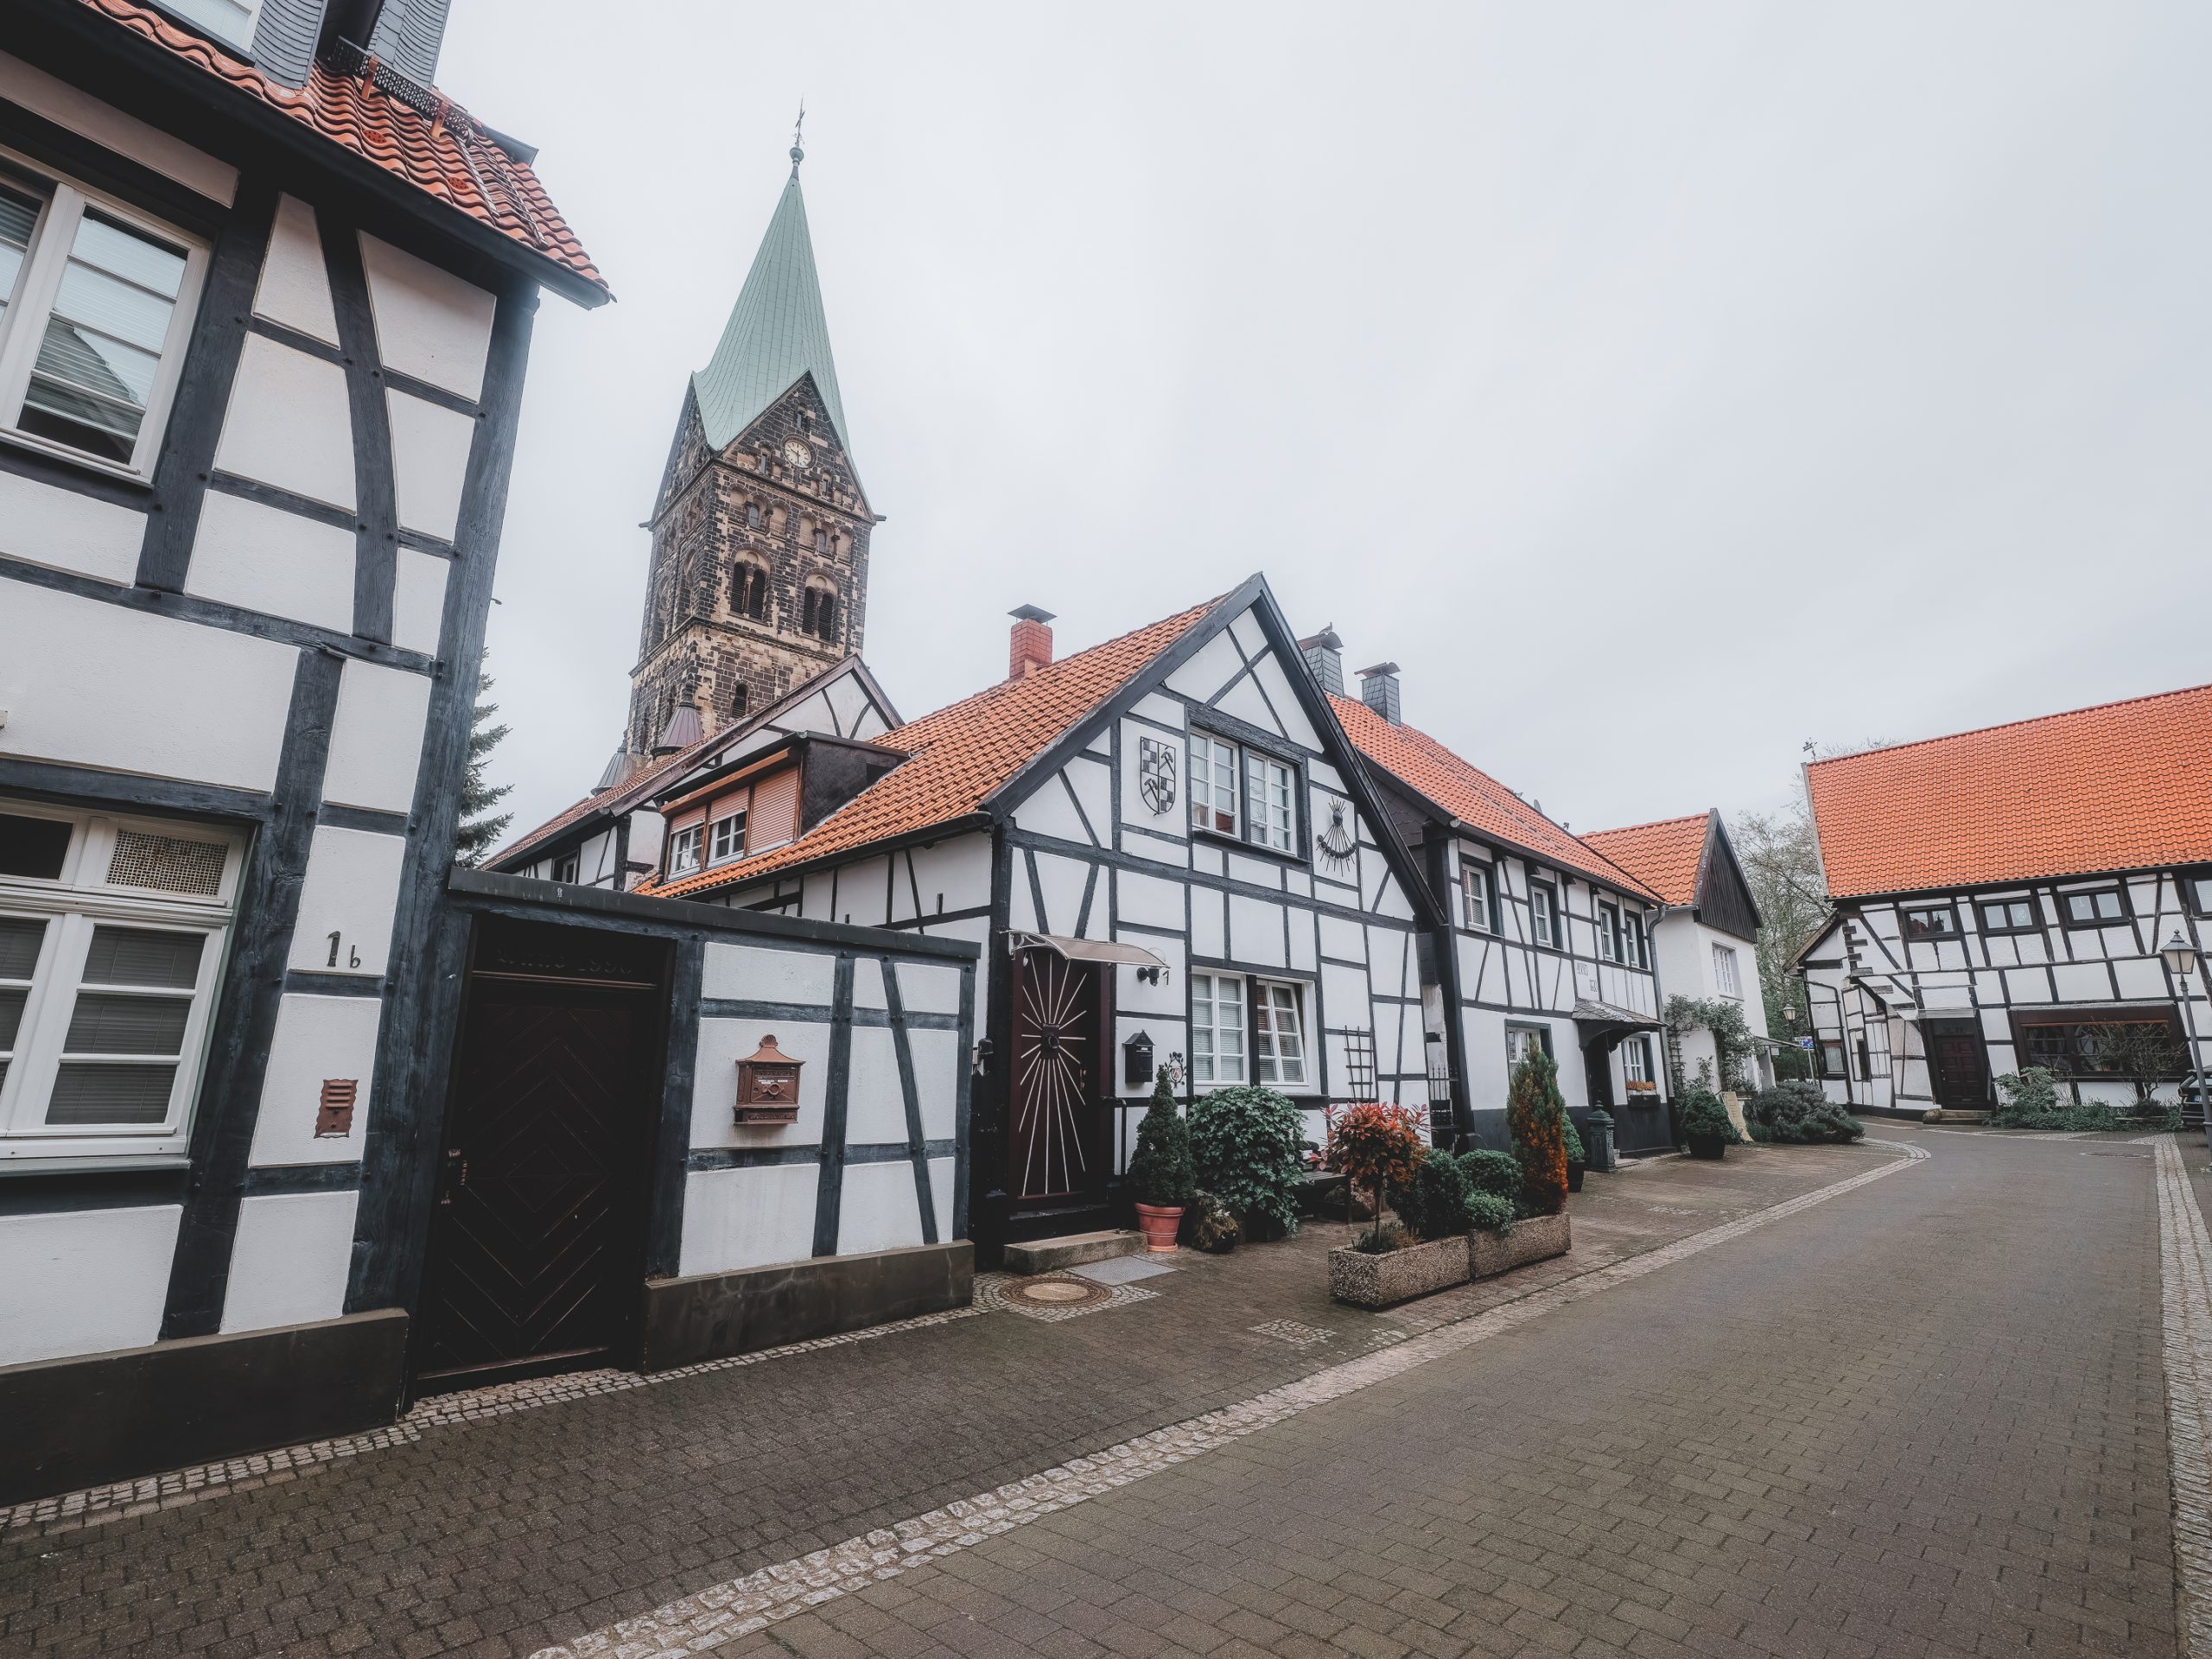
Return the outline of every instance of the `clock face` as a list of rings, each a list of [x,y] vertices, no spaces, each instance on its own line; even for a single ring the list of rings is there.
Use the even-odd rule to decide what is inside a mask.
[[[807,443],[797,438],[785,440],[782,452],[785,462],[794,468],[803,470],[810,467],[814,458],[812,450]]]

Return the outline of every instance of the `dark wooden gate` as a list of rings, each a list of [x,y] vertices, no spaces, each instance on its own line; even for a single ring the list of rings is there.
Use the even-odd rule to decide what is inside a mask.
[[[627,1360],[640,1294],[646,1163],[658,1105],[657,1075],[666,1012],[653,946],[569,930],[486,918],[479,927],[437,1181],[413,1355],[417,1389],[428,1391]]]
[[[1103,1201],[1111,1172],[1108,1110],[1103,1102],[1108,1078],[1100,967],[1095,963],[1071,962],[1049,949],[1028,949],[1014,953],[1013,975],[1013,1026],[1007,1192],[1016,1209],[1072,1208]]]
[[[1977,1026],[1970,1021],[1948,1021],[1924,1027],[1933,1096],[1939,1107],[1979,1108],[1988,1103],[1989,1090],[1986,1044]]]

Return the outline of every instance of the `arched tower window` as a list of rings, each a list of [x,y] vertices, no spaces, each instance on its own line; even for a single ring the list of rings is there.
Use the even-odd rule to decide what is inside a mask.
[[[759,502],[747,502],[745,513],[746,528],[756,530],[762,526],[762,513]]]
[[[817,528],[814,533],[814,543],[816,551],[820,554],[826,555],[830,551],[830,537],[826,529]]]
[[[742,682],[734,687],[730,698],[730,713],[733,719],[741,720],[747,715],[749,703],[749,688]]]
[[[740,562],[734,567],[732,582],[732,608],[737,614],[758,620],[765,619],[766,607],[767,574],[759,566],[747,562]]]
[[[804,591],[802,629],[804,632],[833,643],[836,638],[837,598],[836,593],[824,586],[810,585]]]

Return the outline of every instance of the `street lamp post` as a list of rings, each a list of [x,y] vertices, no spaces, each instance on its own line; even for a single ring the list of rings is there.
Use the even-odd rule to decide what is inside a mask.
[[[2212,1146],[2212,1103],[2207,1103],[2203,1072],[2200,1065],[2190,981],[2198,965],[2198,954],[2177,926],[2159,951],[2168,970],[2177,983],[2186,1020],[2190,1044],[2189,1069],[2185,1086],[2195,1085],[2199,1109],[2203,1112],[2208,1144]]]

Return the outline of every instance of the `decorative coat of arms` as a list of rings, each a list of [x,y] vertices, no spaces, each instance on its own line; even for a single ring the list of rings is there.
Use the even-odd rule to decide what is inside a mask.
[[[1140,793],[1146,806],[1156,815],[1164,815],[1173,810],[1177,800],[1177,759],[1175,748],[1168,743],[1148,737],[1139,738]]]
[[[1356,861],[1357,840],[1351,825],[1349,803],[1340,798],[1330,798],[1326,806],[1326,824],[1316,837],[1315,843],[1324,862],[1332,873],[1340,874],[1349,871]]]

